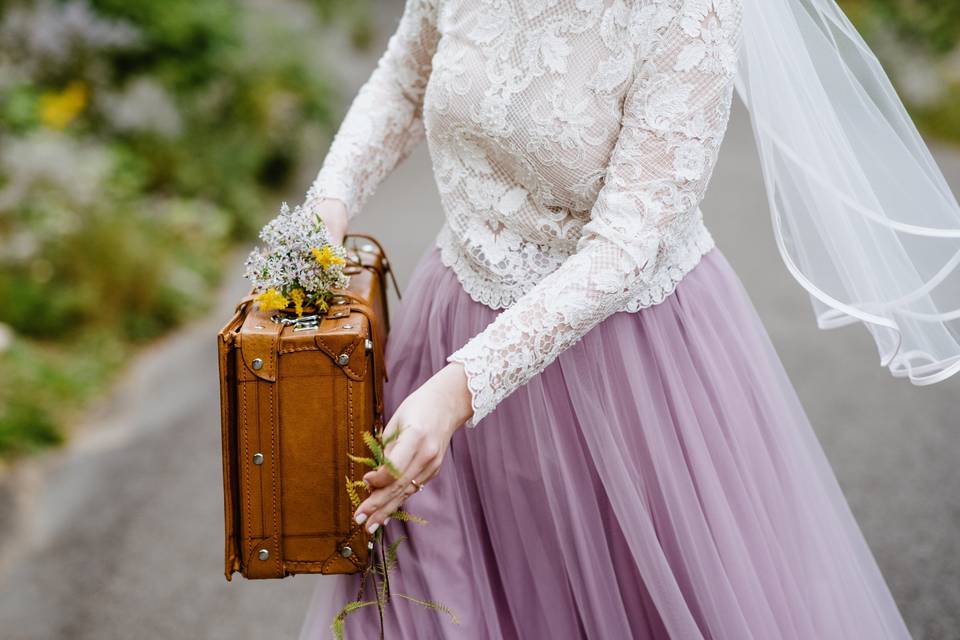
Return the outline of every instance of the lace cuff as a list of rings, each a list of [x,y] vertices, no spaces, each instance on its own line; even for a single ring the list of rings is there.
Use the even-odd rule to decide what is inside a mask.
[[[480,420],[492,411],[500,401],[492,396],[493,386],[489,378],[490,367],[486,365],[477,344],[472,345],[468,342],[464,347],[447,357],[447,362],[463,364],[471,397],[472,416],[463,424],[469,428],[474,428]]]

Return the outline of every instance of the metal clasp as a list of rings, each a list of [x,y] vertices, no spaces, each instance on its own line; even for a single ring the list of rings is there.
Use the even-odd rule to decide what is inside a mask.
[[[293,326],[293,332],[310,330],[318,328],[319,324],[319,316],[315,314],[311,315],[295,318],[290,318],[279,315],[272,316],[271,320],[277,323]]]

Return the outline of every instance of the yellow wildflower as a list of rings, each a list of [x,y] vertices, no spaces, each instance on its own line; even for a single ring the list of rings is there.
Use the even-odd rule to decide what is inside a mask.
[[[315,302],[320,313],[325,313],[328,311],[329,307],[328,301],[326,299],[323,295],[319,295]]]
[[[293,301],[295,307],[295,311],[297,316],[302,316],[303,312],[303,304],[305,300],[306,296],[304,291],[300,288],[296,288],[289,293]]]
[[[341,265],[345,264],[345,260],[336,254],[329,245],[324,245],[322,249],[315,247],[311,249],[312,254],[315,259],[324,269],[328,269],[335,265]]]
[[[40,115],[43,123],[48,127],[61,130],[67,127],[84,109],[88,100],[88,89],[85,83],[78,81],[73,81],[62,91],[58,93],[46,93],[40,97]]]
[[[260,309],[264,311],[269,311],[283,309],[287,307],[289,303],[285,297],[275,288],[270,288],[258,295],[255,299]]]

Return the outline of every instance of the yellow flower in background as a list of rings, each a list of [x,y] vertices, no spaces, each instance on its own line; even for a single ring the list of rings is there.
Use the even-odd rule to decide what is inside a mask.
[[[329,245],[325,245],[321,250],[314,246],[311,250],[312,254],[315,259],[324,269],[328,269],[334,265],[341,265],[345,264],[345,260],[334,252]]]
[[[305,293],[302,289],[298,288],[291,291],[290,295],[293,301],[295,307],[295,311],[297,316],[302,316],[303,312],[303,304],[306,297]]]
[[[261,310],[268,311],[283,309],[287,307],[289,303],[285,297],[275,288],[270,288],[257,296],[255,300]]]
[[[62,91],[58,93],[46,93],[40,97],[40,114],[42,122],[48,127],[61,130],[65,128],[80,115],[88,103],[88,87],[81,81],[73,81]]]

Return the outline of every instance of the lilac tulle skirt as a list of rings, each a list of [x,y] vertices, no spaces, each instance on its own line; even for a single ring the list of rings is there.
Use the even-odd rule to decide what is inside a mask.
[[[604,321],[472,429],[457,430],[440,472],[423,491],[407,499],[406,509],[430,521],[425,525],[392,520],[383,531],[388,542],[405,535],[391,578],[391,591],[442,602],[455,610],[460,622],[397,597],[386,608],[386,639],[528,640],[619,639],[846,640],[909,638],[908,631],[852,515],[780,361],[741,282],[718,248],[709,251],[664,302],[636,313],[617,313]],[[432,247],[421,259],[396,315],[387,350],[387,411],[445,364],[446,356],[488,325],[498,312],[472,300]],[[313,576],[319,582],[302,631],[303,640],[333,637],[329,624],[341,606],[356,596],[358,577]],[[372,605],[346,617],[346,639],[369,640],[379,635],[377,608]]]

